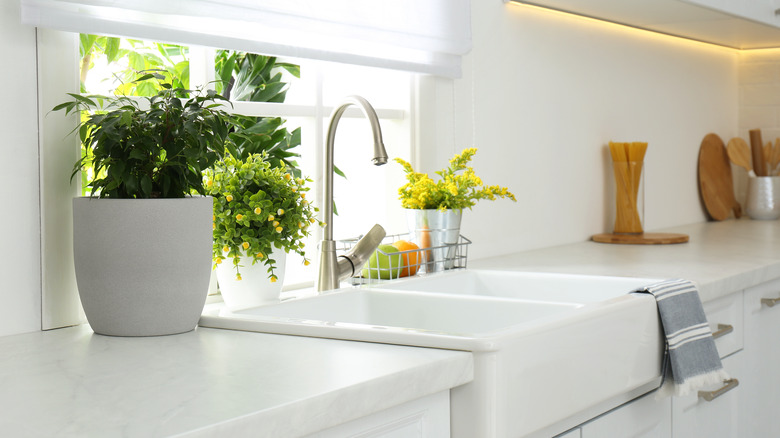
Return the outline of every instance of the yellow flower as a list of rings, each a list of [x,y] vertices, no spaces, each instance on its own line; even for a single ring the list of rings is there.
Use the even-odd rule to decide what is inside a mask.
[[[244,242],[243,241],[242,246],[245,250],[249,248],[250,244],[248,242]]]
[[[217,258],[215,261],[215,265],[216,264],[218,265],[222,263],[222,259],[221,258]]]
[[[278,221],[274,221],[273,224],[274,227],[276,227],[280,224],[279,223]]]
[[[302,228],[306,225],[302,222],[299,222],[298,224],[299,228]]]
[[[281,209],[281,208],[277,210],[277,214],[281,216],[282,215],[285,213],[284,209]]]
[[[216,225],[214,222],[212,225],[212,229],[215,230],[216,229]]]
[[[254,209],[254,213],[258,215],[262,213],[262,212],[261,208],[258,207]]]
[[[309,221],[309,222],[313,224],[313,222],[314,224],[316,220],[314,218],[310,218]]]
[[[268,217],[268,221],[274,221],[275,217],[273,215],[269,215]]]
[[[277,278],[275,275],[272,275],[269,279],[271,283],[273,283],[277,282],[278,279]]]
[[[290,179],[291,181],[292,177],[289,173],[284,175],[285,180],[289,181]]]
[[[229,252],[229,248],[226,244],[223,248],[223,252]]]
[[[236,274],[236,279],[237,281],[241,281],[242,279],[241,274],[239,273]]]
[[[264,258],[264,254],[260,252],[259,251],[256,255],[256,258],[260,259]]]
[[[304,260],[304,265],[307,266],[311,265],[310,264],[310,261],[307,259]]]
[[[301,193],[300,196],[302,199],[305,199],[306,195],[306,193]]]
[[[237,214],[235,217],[237,221],[241,221],[243,219],[243,215],[241,214]]]
[[[232,202],[234,198],[233,197],[233,196],[229,194],[228,193],[225,197],[227,201],[228,202]]]
[[[275,230],[277,233],[281,233],[283,230],[284,229],[280,226],[277,226],[275,229]]]

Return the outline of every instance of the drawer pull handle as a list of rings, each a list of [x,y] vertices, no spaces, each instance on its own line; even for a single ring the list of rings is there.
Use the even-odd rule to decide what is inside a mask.
[[[720,322],[717,326],[717,330],[714,332],[712,334],[713,339],[717,339],[727,334],[731,333],[734,329],[732,325],[726,324],[720,324]]]
[[[773,307],[779,303],[780,303],[780,297],[776,298],[762,298],[761,300],[761,304],[769,307]]]
[[[698,396],[706,401],[712,401],[717,398],[731,390],[735,388],[740,384],[737,378],[731,378],[733,379],[724,380],[724,386],[716,390],[712,391],[699,391]]]

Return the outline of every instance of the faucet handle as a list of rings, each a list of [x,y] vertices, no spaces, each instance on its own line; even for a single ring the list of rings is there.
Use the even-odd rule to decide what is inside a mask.
[[[347,259],[351,265],[351,273],[346,269],[342,270],[342,260],[339,260],[340,278],[343,278],[354,275],[357,270],[359,270],[376,250],[386,236],[386,231],[381,225],[375,224],[367,234],[361,238],[347,254],[340,256],[340,259]]]

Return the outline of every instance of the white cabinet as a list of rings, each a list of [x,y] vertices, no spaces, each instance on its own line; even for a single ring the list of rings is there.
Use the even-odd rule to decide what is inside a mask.
[[[623,405],[575,428],[561,437],[591,438],[730,438],[776,436],[780,435],[752,434],[741,433],[741,406],[746,397],[745,390],[741,385],[743,379],[750,380],[746,373],[744,342],[745,327],[743,305],[743,294],[739,292],[705,303],[704,308],[724,367],[734,380],[704,388],[699,392],[682,397],[671,397],[657,398],[656,393],[652,392]]]
[[[739,438],[740,419],[738,414],[741,394],[744,390],[740,385],[745,376],[743,344],[744,324],[743,294],[739,292],[705,303],[703,306],[720,356],[724,367],[731,377],[729,381],[713,385],[688,396],[672,398],[672,428],[674,438],[707,438],[711,437],[728,438]]]
[[[672,438],[671,415],[671,399],[667,397],[660,399],[656,399],[656,393],[652,392],[620,407],[581,426],[581,438],[607,438],[612,437],[619,438]]]
[[[306,438],[336,438],[349,437],[372,438],[450,438],[450,416],[449,391],[442,391],[365,417],[354,420],[308,436]]]
[[[744,372],[743,351],[722,359],[724,367],[732,377],[730,381],[704,388],[696,394],[692,394],[682,397],[673,397],[672,402],[672,428],[674,437],[687,438],[739,438],[744,436],[739,433],[740,422],[739,417],[740,396],[744,388],[738,385],[743,381]],[[760,435],[749,435],[758,437]]]
[[[582,436],[580,427],[573,429],[560,435],[556,435],[555,438],[581,438]]]
[[[738,17],[742,17],[762,23],[774,26],[780,25],[780,18],[775,13],[779,3],[775,0],[744,0],[740,1],[730,0],[681,0],[683,1],[733,15]]]
[[[780,280],[775,280],[745,291],[744,300],[745,322],[745,337],[744,341],[745,367],[749,373],[740,380],[743,387],[740,408],[742,437],[780,437],[780,417],[778,410],[780,403]]]
[[[568,12],[658,32],[739,49],[749,49],[773,47],[780,47],[780,18],[775,15],[776,0],[658,0],[646,1],[604,0],[512,0],[516,1]]]

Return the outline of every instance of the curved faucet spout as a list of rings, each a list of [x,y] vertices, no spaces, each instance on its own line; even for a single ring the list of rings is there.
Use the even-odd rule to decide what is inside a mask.
[[[331,114],[327,133],[324,157],[324,180],[323,219],[326,223],[324,231],[324,240],[333,240],[332,220],[333,216],[333,185],[334,163],[334,146],[337,127],[343,114],[350,105],[359,106],[372,128],[374,156],[371,161],[377,166],[387,164],[388,157],[383,142],[379,120],[374,109],[367,100],[359,96],[348,96],[335,108]]]
[[[379,120],[374,109],[365,98],[353,95],[345,98],[340,104],[336,106],[331,114],[326,139],[324,155],[324,190],[322,203],[324,227],[324,238],[321,244],[321,252],[320,269],[317,287],[318,291],[328,290],[338,288],[339,281],[353,274],[360,266],[354,267],[351,262],[337,260],[333,235],[333,184],[334,162],[334,146],[337,126],[343,114],[349,106],[354,105],[359,107],[371,125],[374,145],[374,156],[372,160],[375,166],[387,164],[388,157],[383,142]],[[361,253],[369,249],[368,254],[374,251],[379,242],[371,248],[361,247]],[[380,240],[385,236],[382,228]]]

